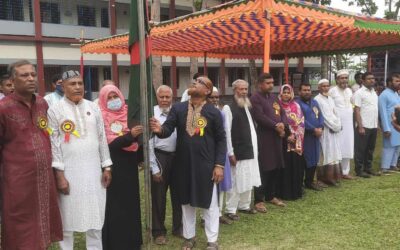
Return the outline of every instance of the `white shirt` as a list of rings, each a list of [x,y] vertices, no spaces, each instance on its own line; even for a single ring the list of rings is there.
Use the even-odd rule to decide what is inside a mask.
[[[48,104],[49,108],[50,107],[61,100],[63,97],[63,96],[59,94],[55,91],[51,93],[50,93],[45,96],[44,97],[44,98]]]
[[[4,98],[6,96],[2,93],[0,93],[0,100]]]
[[[329,94],[333,99],[335,103],[335,106],[339,109],[345,109],[352,108],[352,104],[351,102],[353,93],[352,92],[350,88],[348,88],[344,89],[344,90],[337,86],[335,86],[329,90]]]
[[[176,130],[167,138],[161,139],[156,136],[150,139],[149,144],[149,150],[150,164],[151,170],[153,175],[159,173],[160,171],[159,166],[158,166],[155,154],[155,148],[163,151],[170,152],[175,152],[176,148],[176,139],[177,137]],[[166,121],[168,114],[163,114],[159,106],[157,105],[155,106],[154,107],[154,117],[162,124]]]
[[[101,230],[104,223],[106,195],[106,189],[101,185],[102,168],[112,165],[105,133],[103,119],[99,109],[94,103],[83,99],[77,105],[64,97],[58,102],[49,108],[48,114],[49,126],[53,131],[51,136],[52,162],[52,167],[64,171],[65,177],[69,183],[70,191],[69,195],[60,194],[59,198],[59,202],[64,231],[75,231],[84,232],[90,229]],[[67,130],[61,128],[66,124],[74,125],[74,130],[69,133],[69,142],[66,138]]]
[[[184,102],[189,100],[190,98],[190,96],[188,94],[188,89],[186,89],[183,93],[181,98],[181,102]]]
[[[374,89],[372,87],[371,90],[370,90],[364,86],[362,86],[359,90],[355,92],[354,97],[354,105],[360,108],[360,114],[362,122],[363,127],[366,128],[372,129],[373,128],[377,128],[378,124],[378,97]]]

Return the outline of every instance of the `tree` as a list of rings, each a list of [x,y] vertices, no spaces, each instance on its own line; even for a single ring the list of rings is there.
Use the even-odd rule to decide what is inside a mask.
[[[372,16],[377,13],[378,7],[375,3],[374,0],[342,0],[349,3],[347,4],[350,6],[351,6],[355,5],[362,8],[361,10],[363,14],[370,15],[368,16]]]
[[[386,0],[385,3],[385,4],[388,8],[389,9],[385,11],[385,18],[394,20],[398,20],[400,7],[400,0],[394,1],[396,0]]]

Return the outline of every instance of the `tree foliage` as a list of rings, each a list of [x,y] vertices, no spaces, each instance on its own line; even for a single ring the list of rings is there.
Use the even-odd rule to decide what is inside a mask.
[[[347,4],[350,6],[351,6],[355,5],[362,8],[361,10],[363,14],[370,15],[368,16],[372,16],[377,13],[378,7],[374,0],[342,0],[349,3]]]
[[[307,2],[311,2],[316,4],[325,5],[329,5],[331,4],[331,0],[306,0]]]
[[[389,19],[398,20],[400,7],[400,0],[386,0],[385,3],[385,4],[388,8],[385,12],[385,18]]]

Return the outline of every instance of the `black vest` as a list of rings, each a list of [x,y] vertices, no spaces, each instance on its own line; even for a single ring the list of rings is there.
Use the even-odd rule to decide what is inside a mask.
[[[229,106],[231,110],[232,114],[232,120],[231,133],[232,145],[234,149],[234,154],[237,160],[244,160],[253,159],[254,157],[253,147],[252,143],[250,125],[245,109],[238,106],[235,99],[232,104]]]

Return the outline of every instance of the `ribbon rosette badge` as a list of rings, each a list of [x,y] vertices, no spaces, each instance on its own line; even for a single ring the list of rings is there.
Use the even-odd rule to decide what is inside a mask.
[[[317,120],[319,116],[319,112],[317,107],[313,107],[313,112],[315,113]]]
[[[53,131],[52,130],[52,129],[48,127],[48,122],[46,117],[39,117],[38,120],[38,127],[42,130],[48,135],[51,135]]]
[[[274,102],[273,105],[273,107],[275,111],[275,115],[279,115],[280,113],[280,107],[278,103],[276,102]]]
[[[123,134],[122,129],[123,131],[123,125],[121,123],[117,122],[113,122],[110,127],[111,131],[119,136],[122,136]]]
[[[195,125],[196,127],[196,129],[195,133],[201,135],[199,136],[204,136],[204,128],[206,127],[207,123],[207,121],[205,117],[201,117],[197,118]]]
[[[80,136],[78,132],[78,131],[75,130],[75,124],[70,120],[65,120],[61,125],[61,129],[65,134],[64,140],[67,144],[69,142],[70,136],[71,133],[77,137],[79,138]]]

